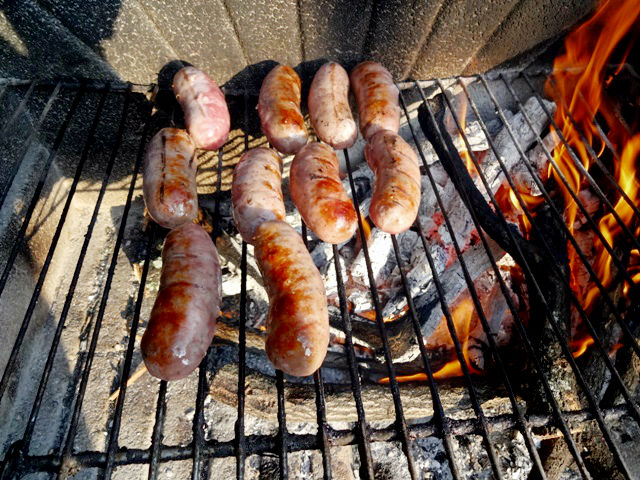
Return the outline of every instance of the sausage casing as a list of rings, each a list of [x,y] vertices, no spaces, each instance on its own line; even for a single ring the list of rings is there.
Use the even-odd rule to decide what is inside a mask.
[[[308,105],[310,120],[319,139],[338,149],[343,149],[352,146],[357,138],[357,128],[349,104],[349,77],[345,69],[335,62],[327,62],[316,73],[311,85],[308,97]]]
[[[285,216],[285,208],[281,186],[282,160],[274,150],[266,148],[255,148],[246,152],[234,169],[232,184],[232,196],[233,216],[236,226],[242,237],[248,243],[252,243],[256,228],[263,222],[267,220],[283,220]]]
[[[198,207],[196,179],[197,167],[195,156],[195,146],[186,131],[173,128],[163,128],[150,141],[145,156],[143,172],[143,195],[146,207],[152,219],[165,228],[173,228],[192,221],[197,217]]]
[[[400,233],[408,229],[414,222],[417,215],[420,202],[420,171],[417,156],[407,142],[394,132],[382,130],[373,135],[369,140],[365,148],[365,156],[368,164],[375,174],[375,184],[370,207],[369,214],[374,223],[380,230],[394,234]]]
[[[210,76],[194,67],[188,66],[178,71],[174,76],[172,87],[177,99],[181,106],[184,114],[186,127],[196,145],[200,148],[210,150],[215,150],[219,148],[226,142],[230,129],[230,116],[223,92]]]
[[[305,222],[320,239],[329,243],[341,243],[351,239],[357,227],[357,215],[352,202],[345,191],[339,177],[339,161],[333,149],[323,143],[313,142],[303,147],[296,155],[291,165],[290,176],[290,187],[291,197]]]
[[[301,237],[291,226],[281,221],[266,221],[257,228],[255,238],[255,257],[261,272],[270,303],[267,324],[266,351],[270,360],[275,367],[291,375],[300,376],[310,375],[320,367],[327,353],[329,337],[329,326],[326,293],[322,278],[305,246]]]
[[[287,154],[294,154],[306,144],[308,136],[300,106],[301,98],[301,81],[298,75],[291,67],[284,65],[278,65],[270,71],[263,81],[259,94],[258,109],[262,129],[271,145],[280,152]]]
[[[366,61],[357,65],[351,73],[351,84],[357,101],[358,107],[360,130],[366,141],[379,130],[389,130],[397,133],[400,125],[399,91],[393,81],[391,74],[385,67],[378,63],[370,61]]]
[[[165,380],[173,380],[186,377],[196,368],[204,357],[215,333],[216,323],[221,303],[221,271],[218,253],[212,240],[203,228],[196,224],[186,224],[173,230],[167,235],[162,252],[163,263],[159,291],[151,313],[148,325],[141,342],[141,350],[146,367],[152,375]]]

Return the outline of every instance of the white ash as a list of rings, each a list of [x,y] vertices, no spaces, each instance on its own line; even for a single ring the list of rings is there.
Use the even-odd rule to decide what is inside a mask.
[[[553,132],[549,132],[542,140],[542,144],[538,143],[526,153],[530,164],[533,171],[538,173],[539,178],[544,182],[546,181],[548,176],[547,172],[549,164],[549,158],[547,155],[547,150],[552,156],[554,150],[560,142],[558,135]],[[510,174],[519,192],[526,193],[530,195],[540,195],[541,193],[529,170],[523,162],[519,162],[511,169]]]
[[[509,130],[505,127],[492,139],[499,156],[491,149],[481,164],[482,170],[492,191],[494,194],[505,180],[505,175],[498,161],[498,156],[509,173],[517,164],[524,161],[520,155]],[[517,112],[509,121],[510,128],[523,151],[527,150],[536,141],[536,134],[540,134],[550,121],[536,97],[530,97],[525,103],[523,108],[529,118],[534,131],[529,126],[522,111]],[[555,111],[556,107],[555,103],[542,99],[546,107],[552,115]]]

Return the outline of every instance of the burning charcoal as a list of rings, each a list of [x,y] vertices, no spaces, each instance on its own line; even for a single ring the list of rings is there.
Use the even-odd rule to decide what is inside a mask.
[[[520,146],[525,151],[535,141],[536,133],[540,134],[549,123],[549,119],[538,101],[535,97],[530,97],[524,105],[524,110],[527,114],[535,131],[533,132],[526,121],[522,112],[517,112],[509,121],[510,127]],[[494,139],[494,144],[501,160],[509,172],[517,164],[523,161],[519,154],[517,147],[507,129],[503,128]],[[490,150],[486,157],[482,162],[482,169],[485,176],[494,194],[505,180],[505,176],[493,150]],[[555,103],[543,100],[548,110],[553,114],[556,108]],[[485,189],[479,188],[484,193]]]
[[[527,156],[533,170],[537,172],[540,178],[544,183],[547,179],[547,175],[549,163],[545,148],[553,155],[553,151],[560,142],[560,138],[553,132],[549,132],[543,139],[543,146],[539,142],[531,149],[527,152]],[[519,191],[531,195],[540,195],[541,193],[531,174],[523,162],[519,162],[509,171]]]

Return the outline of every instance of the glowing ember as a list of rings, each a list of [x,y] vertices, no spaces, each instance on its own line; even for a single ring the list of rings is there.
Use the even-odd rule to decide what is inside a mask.
[[[558,107],[554,118],[567,142],[587,171],[592,163],[587,146],[581,137],[581,132],[599,156],[605,151],[605,144],[600,138],[593,120],[596,114],[603,118],[609,130],[607,134],[621,160],[614,167],[614,177],[631,200],[638,206],[638,181],[636,177],[636,161],[640,147],[640,136],[632,137],[620,119],[614,103],[608,97],[605,88],[621,69],[608,76],[606,66],[614,61],[624,62],[632,44],[625,48],[622,58],[612,58],[613,53],[640,17],[640,3],[635,0],[608,0],[602,3],[592,18],[568,35],[565,42],[565,53],[555,59],[553,76],[547,82],[546,91],[556,102]],[[569,151],[563,146],[554,149],[554,158],[559,170],[550,167],[550,174],[554,176],[563,195],[566,208],[564,218],[572,235],[576,224],[578,208],[570,193],[578,194],[583,185],[584,179]],[[611,257],[600,241],[596,240],[596,259],[593,267],[606,289],[611,283]],[[613,247],[622,229],[610,211],[599,221],[599,229],[609,246]],[[633,211],[624,198],[619,198],[614,207],[617,214],[629,228],[633,228]],[[580,261],[574,249],[569,245],[569,263],[571,271],[571,287],[578,294],[582,288],[578,281],[576,264]],[[584,310],[590,312],[601,292],[593,284],[589,284],[582,302]],[[575,357],[581,355],[594,340],[589,337],[571,339]],[[561,176],[566,178],[569,188],[564,185]],[[629,292],[629,286],[625,284],[623,292]],[[640,235],[640,229],[633,233]],[[635,275],[634,282],[640,279]]]
[[[480,374],[481,372],[474,368],[468,353],[469,335],[474,325],[474,306],[470,298],[464,298],[451,310],[451,315],[457,337],[462,346],[463,357],[470,373],[475,374]],[[447,325],[446,317],[443,315],[439,325],[426,341],[425,343],[428,349],[433,351],[444,347],[453,352],[451,348],[453,341]],[[447,363],[437,371],[433,375],[435,379],[442,379],[458,377],[463,375],[462,367],[457,357],[455,359]],[[426,380],[428,376],[424,373],[397,377],[398,382],[404,382]],[[379,380],[380,383],[388,383],[389,379],[386,377]]]

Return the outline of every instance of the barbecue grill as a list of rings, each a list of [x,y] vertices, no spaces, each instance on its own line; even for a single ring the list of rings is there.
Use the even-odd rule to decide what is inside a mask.
[[[339,397],[356,411],[353,423],[331,422],[335,386],[323,368],[305,383],[279,373],[264,376],[276,395],[265,406],[278,428],[265,434],[249,424],[248,403],[256,385],[249,363],[256,349],[247,337],[261,334],[252,324],[249,298],[252,255],[244,242],[239,249],[240,291],[221,318],[218,335],[191,384],[173,384],[148,378],[127,384],[139,363],[138,341],[154,294],[152,284],[161,242],[165,232],[142,218],[140,166],[146,143],[155,129],[180,121],[173,106],[153,108],[163,91],[159,86],[68,78],[54,81],[2,79],[2,141],[12,140],[11,161],[5,164],[0,202],[7,224],[0,285],[3,308],[17,316],[15,331],[5,337],[6,364],[0,384],[0,408],[5,425],[2,478],[14,478],[37,472],[66,476],[85,471],[105,478],[143,476],[161,478],[164,465],[178,464],[194,478],[220,478],[216,458],[234,463],[236,476],[244,479],[252,457],[272,457],[279,478],[299,476],[294,452],[316,452],[315,478],[344,478],[337,470],[339,447],[352,446],[361,478],[377,476],[377,445],[392,445],[399,454],[399,468],[412,478],[419,478],[424,469],[417,444],[428,437],[440,442],[445,475],[462,479],[471,469],[461,443],[466,438],[481,438],[481,469],[497,478],[510,478],[502,437],[519,438],[532,478],[546,478],[550,467],[543,447],[563,448],[576,474],[583,478],[594,478],[595,455],[603,455],[625,479],[640,475],[635,452],[640,416],[634,382],[634,362],[627,360],[640,353],[636,339],[638,296],[627,306],[600,282],[578,242],[566,228],[552,193],[538,177],[516,135],[509,127],[505,101],[523,111],[521,92],[528,91],[546,109],[540,87],[549,70],[530,70],[400,83],[402,110],[427,183],[435,194],[467,287],[485,332],[492,372],[473,376],[454,325],[449,303],[420,221],[415,225],[462,370],[462,379],[435,381],[434,361],[427,349],[396,237],[391,238],[407,308],[404,320],[419,347],[418,361],[426,381],[400,384],[390,341],[393,326],[385,323],[367,244],[366,220],[361,214],[357,233],[366,262],[381,371],[388,384],[374,385],[391,398],[388,422],[371,421],[363,392],[374,383],[365,373],[345,288],[348,275],[340,248],[332,246],[340,315],[331,325],[344,334],[343,370],[349,395]],[[454,87],[463,94],[495,151],[481,102],[493,109],[495,117],[505,126],[548,205],[551,225],[565,227],[559,238],[569,239],[597,286],[611,318],[585,312],[570,289],[551,234],[539,230],[534,255],[529,243],[519,240],[499,208],[485,212],[440,117],[448,106],[469,153],[471,146],[452,103]],[[529,365],[526,382],[510,364],[514,361],[496,342],[440,195],[440,187],[418,136],[427,136],[473,218],[483,250],[514,319],[516,344]],[[228,144],[215,155],[203,154],[199,176],[206,187],[202,203],[211,215],[210,230],[219,243],[234,233],[228,221],[230,171],[242,151],[264,140],[254,137],[256,91],[226,90],[235,125]],[[495,240],[517,260],[529,282],[532,308],[538,308],[547,330],[535,332],[514,301],[490,245]],[[221,365],[220,348],[226,346],[233,352],[235,392],[233,430],[218,436],[215,418],[207,418],[211,405],[221,401],[213,385]],[[587,356],[575,359],[556,308],[559,300],[575,306],[595,344]],[[584,402],[579,408],[568,408],[546,344],[553,342],[566,370],[563,381],[576,385]],[[607,191],[624,192],[596,152],[592,152],[605,180],[583,173],[606,208],[613,210]],[[630,249],[638,248],[638,238],[622,223],[626,246],[610,250],[623,277]],[[405,413],[407,389],[424,392],[421,418],[408,418]],[[176,410],[181,405],[193,406],[181,421],[190,423],[190,438],[175,438]],[[622,332],[622,347],[613,358],[603,322],[614,323]],[[342,152],[352,193],[358,191],[353,174],[361,154],[348,150]],[[604,397],[591,376],[597,363],[617,394]],[[451,384],[457,384],[469,415],[461,416],[444,397],[450,394]],[[316,408],[296,413],[296,397],[302,389],[313,394]],[[507,409],[495,411],[487,402],[488,391],[502,394]],[[601,235],[592,213],[577,195],[575,200],[596,235]],[[524,214],[536,229],[542,225],[519,197]],[[76,352],[62,351],[68,334],[80,344]],[[555,168],[553,154],[538,133],[536,141]],[[33,286],[25,291],[24,269],[35,270]],[[42,255],[29,257],[34,241],[46,246]],[[95,441],[95,421],[104,425],[103,442]],[[101,376],[108,376],[108,392],[96,387]],[[510,187],[519,195],[507,168],[500,163]],[[302,224],[303,237],[310,249],[314,239]],[[605,149],[612,145],[596,120]],[[297,425],[301,415],[313,428],[304,430]],[[478,158],[471,152],[471,160],[482,177]],[[36,361],[27,360],[37,350],[44,352]],[[583,431],[597,439],[586,445]],[[627,198],[638,221],[639,209]],[[135,423],[144,416],[149,419],[143,426]],[[353,195],[356,208],[360,212],[359,196]],[[493,205],[500,204],[487,187]],[[110,403],[104,396],[118,394]],[[565,138],[559,140],[572,152]]]

